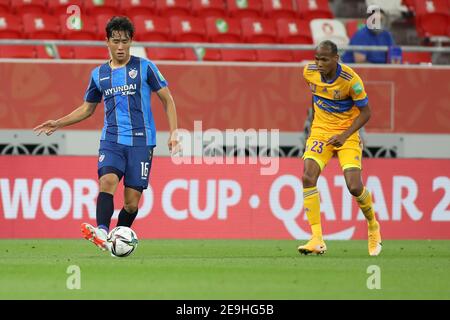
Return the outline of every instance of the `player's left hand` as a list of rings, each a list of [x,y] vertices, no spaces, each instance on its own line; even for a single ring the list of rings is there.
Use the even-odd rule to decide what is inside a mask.
[[[342,135],[335,135],[333,136],[328,140],[326,145],[330,145],[330,144],[336,147],[342,147],[346,140],[346,136],[341,134]]]

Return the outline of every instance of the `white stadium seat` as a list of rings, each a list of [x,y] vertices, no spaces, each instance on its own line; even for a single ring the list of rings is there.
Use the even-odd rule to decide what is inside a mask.
[[[349,41],[346,30],[345,25],[341,21],[333,19],[315,19],[310,22],[310,26],[312,34],[314,44],[318,45],[321,41],[328,40],[335,42],[338,47],[348,45]]]

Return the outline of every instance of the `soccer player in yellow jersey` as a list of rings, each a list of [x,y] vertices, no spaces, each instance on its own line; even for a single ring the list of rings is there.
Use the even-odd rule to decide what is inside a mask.
[[[318,177],[333,155],[337,154],[345,179],[349,191],[354,197],[365,216],[368,223],[368,247],[370,256],[377,256],[381,251],[381,242],[380,227],[374,213],[371,196],[362,183],[361,170],[362,146],[358,130],[369,120],[371,113],[368,103],[368,98],[361,79],[350,67],[339,63],[339,57],[336,45],[330,41],[324,41],[316,48],[315,63],[308,64],[304,69],[303,75],[313,95],[313,105],[314,113],[310,136],[307,140],[305,151],[303,156],[304,162],[303,182],[304,202],[304,207],[312,232],[312,237],[306,244],[298,247],[298,251],[302,254],[324,254],[327,248],[323,239],[320,214],[320,201],[317,186]]]

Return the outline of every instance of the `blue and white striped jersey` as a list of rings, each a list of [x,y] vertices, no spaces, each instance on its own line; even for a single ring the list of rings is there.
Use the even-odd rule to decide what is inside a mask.
[[[106,140],[129,146],[156,146],[156,132],[155,125],[151,109],[151,92],[155,92],[167,86],[168,84],[154,63],[146,59],[132,56],[126,66],[114,69],[107,63],[97,67],[92,71],[89,85],[86,91],[84,101],[100,103],[103,96],[105,108],[104,126],[102,131],[101,140]]]

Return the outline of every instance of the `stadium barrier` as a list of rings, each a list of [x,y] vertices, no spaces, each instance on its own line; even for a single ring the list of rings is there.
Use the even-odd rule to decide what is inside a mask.
[[[299,159],[273,158],[260,159],[253,165],[250,158],[239,158],[245,164],[236,163],[238,158],[227,158],[228,164],[191,164],[175,165],[169,157],[155,157],[150,175],[151,187],[144,192],[137,220],[133,226],[140,238],[180,238],[305,239],[309,237],[309,227],[303,211],[302,185],[301,180],[302,164]],[[98,192],[96,157],[62,157],[2,156],[0,160],[0,238],[80,238],[80,222],[95,222],[96,199]],[[364,182],[373,195],[375,211],[381,224],[384,239],[450,239],[450,160],[366,159],[363,164]],[[336,159],[332,159],[318,183],[321,198],[323,228],[327,239],[365,239],[367,235],[366,221],[346,189],[345,181]],[[123,186],[116,193],[115,201],[116,215],[123,202]],[[261,169],[270,167],[276,168],[274,175],[261,175]]]

